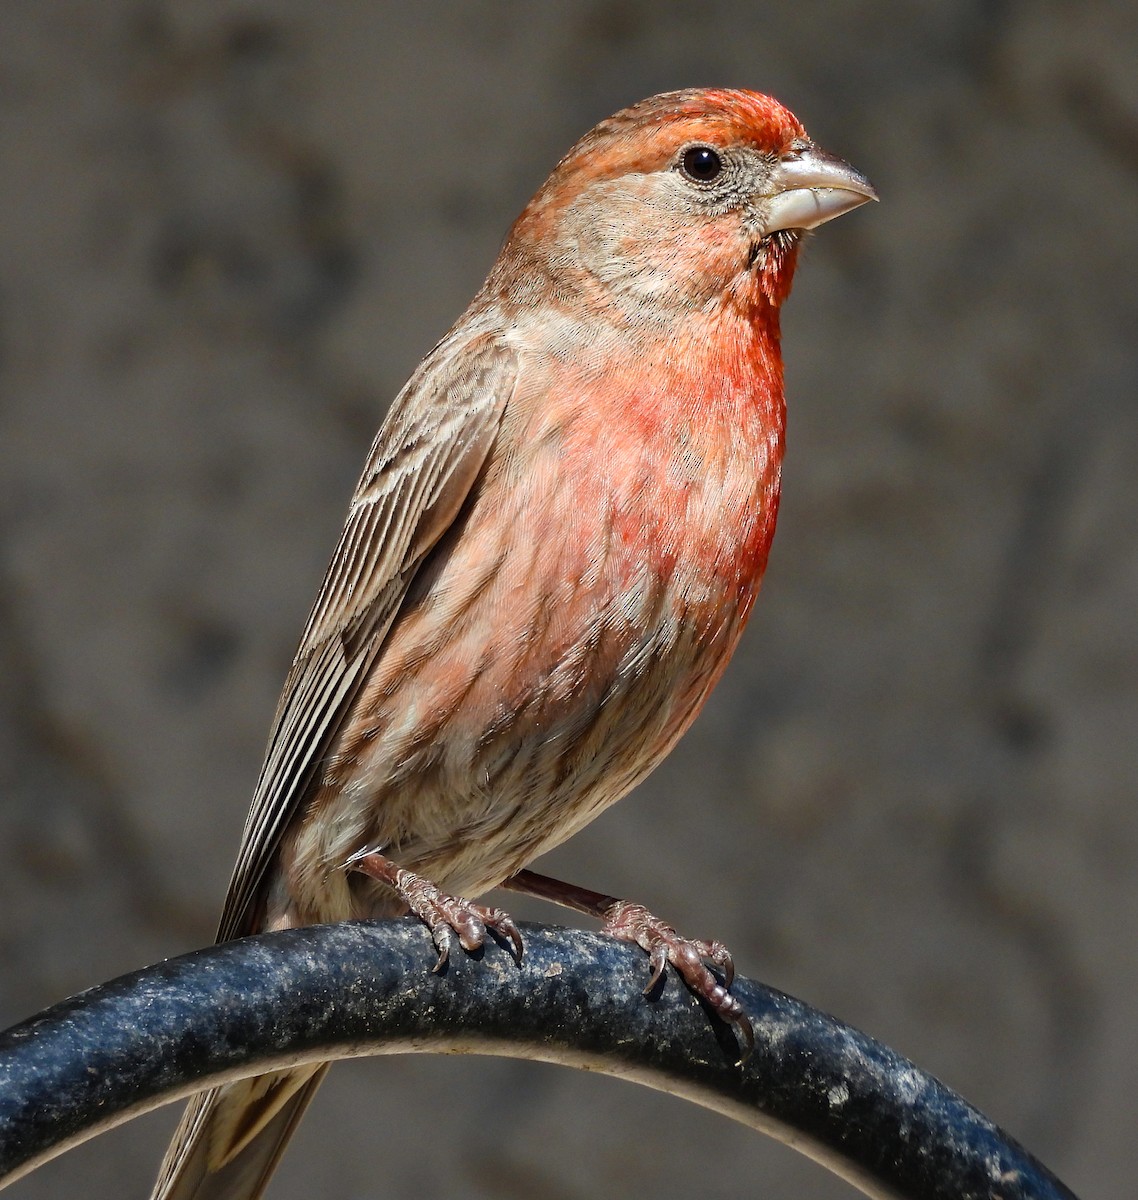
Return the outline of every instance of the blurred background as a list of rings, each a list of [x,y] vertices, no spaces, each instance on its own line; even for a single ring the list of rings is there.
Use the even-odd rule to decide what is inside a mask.
[[[991,0],[945,5],[562,0],[560,4],[142,0],[6,0],[0,24],[0,1019],[6,1025],[73,991],[210,941],[277,693],[382,409],[483,279],[510,222],[562,152],[600,117],[651,92],[702,83],[770,90],[799,113],[816,139],[873,178],[883,201],[826,227],[806,250],[784,322],[790,424],[782,519],[763,595],[740,653],[705,714],[655,778],[542,864],[553,874],[645,902],[692,935],[725,939],[745,971],[880,1036],[967,1095],[1088,1197],[1128,1197],[1137,1169],[1132,1078],[1138,1066],[1138,472],[1138,11],[1132,3]],[[276,1178],[272,1197],[497,1197],[853,1195],[811,1163],[720,1118],[628,1085],[537,1065],[414,1057],[345,1064],[333,1071]],[[13,1198],[144,1196],[177,1112],[169,1108],[72,1153],[12,1188]],[[510,899],[516,915],[563,922],[565,915]]]

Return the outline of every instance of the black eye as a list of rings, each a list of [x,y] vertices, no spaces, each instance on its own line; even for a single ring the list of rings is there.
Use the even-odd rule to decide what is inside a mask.
[[[723,164],[719,154],[712,148],[705,146],[694,146],[685,151],[681,160],[681,167],[684,174],[695,182],[706,183],[714,181],[722,172]]]

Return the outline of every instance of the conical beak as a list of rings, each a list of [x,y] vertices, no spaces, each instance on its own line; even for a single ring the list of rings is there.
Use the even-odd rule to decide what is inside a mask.
[[[774,174],[772,193],[767,201],[766,234],[785,229],[812,229],[869,201],[878,201],[877,193],[868,180],[845,161],[816,147],[784,154]]]

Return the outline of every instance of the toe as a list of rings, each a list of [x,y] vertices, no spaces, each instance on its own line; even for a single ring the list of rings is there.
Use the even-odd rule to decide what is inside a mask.
[[[520,965],[523,959],[524,947],[521,935],[516,924],[509,914],[500,909],[493,909],[487,914],[486,925],[500,937],[511,942],[516,963]]]

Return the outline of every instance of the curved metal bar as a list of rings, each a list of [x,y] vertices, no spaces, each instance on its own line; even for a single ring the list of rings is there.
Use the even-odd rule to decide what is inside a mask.
[[[733,987],[754,1021],[757,1049],[742,1068],[733,1032],[709,1017],[670,971],[651,998],[642,997],[647,965],[640,951],[599,935],[532,925],[522,926],[527,958],[521,967],[496,944],[473,956],[455,954],[443,973],[433,974],[434,951],[421,924],[406,920],[321,926],[242,939],[164,962],[82,993],[0,1035],[0,1184],[12,1181],[64,1150],[132,1117],[211,1085],[294,1063],[386,1053],[463,1051],[548,1061],[627,1078],[722,1112],[807,1154],[873,1197],[900,1196],[915,1200],[1074,1200],[1071,1192],[994,1124],[943,1085],[879,1043],[792,998],[740,978]]]

